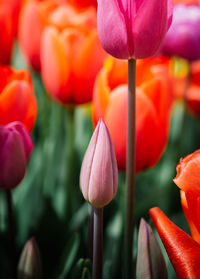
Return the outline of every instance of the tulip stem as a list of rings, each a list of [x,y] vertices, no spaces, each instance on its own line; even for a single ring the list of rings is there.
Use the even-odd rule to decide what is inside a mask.
[[[10,236],[10,253],[12,262],[13,274],[13,278],[17,278],[17,273],[16,275],[17,269],[17,253],[15,237],[15,229],[14,218],[13,209],[12,198],[12,194],[10,189],[7,189],[6,192],[7,205],[8,217],[9,226]]]
[[[135,95],[136,87],[136,59],[129,59],[128,62],[128,112],[127,147],[126,170],[126,205],[125,228],[125,278],[128,279],[132,278],[132,253],[133,243],[134,221],[134,205],[135,187],[136,173],[135,144],[135,138],[136,122],[135,118],[136,112],[136,99]]]
[[[103,208],[99,208],[93,207],[94,216],[93,220],[94,224],[93,238],[93,273],[92,278],[95,279],[102,279],[102,275],[103,257]]]

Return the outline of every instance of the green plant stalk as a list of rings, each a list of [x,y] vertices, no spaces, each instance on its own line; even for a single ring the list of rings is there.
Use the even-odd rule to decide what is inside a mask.
[[[10,242],[10,253],[12,264],[12,266],[13,278],[17,278],[17,253],[15,235],[15,226],[13,210],[12,197],[12,193],[10,189],[7,189],[6,192],[7,205],[8,219],[9,224]]]
[[[67,183],[66,188],[67,186],[66,193],[67,194],[66,201],[66,213],[69,218],[72,216],[73,212],[73,206],[72,201],[74,201],[74,199],[72,199],[75,187],[74,188],[75,178],[74,174],[75,172],[75,107],[70,105],[67,109],[68,114],[67,121],[67,171]]]
[[[124,250],[125,256],[125,278],[128,279],[134,278],[132,276],[132,253],[133,243],[134,221],[134,201],[135,191],[136,169],[136,159],[135,155],[136,145],[136,138],[135,134],[136,126],[136,98],[135,94],[136,90],[136,59],[129,59],[128,62],[128,108],[127,143],[127,147],[126,170],[126,201],[125,224],[125,234],[124,232],[125,240],[125,252]]]
[[[103,208],[99,208],[93,207],[94,216],[93,219],[94,224],[93,237],[93,264],[92,279],[102,279],[103,258]]]

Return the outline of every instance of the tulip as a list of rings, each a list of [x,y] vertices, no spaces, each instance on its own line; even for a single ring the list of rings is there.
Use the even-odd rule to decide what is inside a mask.
[[[199,213],[200,205],[200,150],[198,150],[193,153],[180,160],[180,162],[177,166],[177,175],[174,181],[177,186],[181,189],[181,201],[184,212],[187,220],[189,224],[192,235],[195,240],[200,243],[200,217]]]
[[[183,160],[182,158],[176,168],[177,172],[177,175],[173,181],[180,189],[187,193],[187,192],[191,191],[196,193],[196,194],[200,195],[200,150],[198,150],[193,153],[189,155],[187,155]]]
[[[146,223],[144,219],[141,219],[140,224],[138,236],[138,251],[137,258],[136,277],[137,279],[158,278],[168,278],[168,275],[165,261],[159,245],[157,240],[150,226]]]
[[[150,210],[150,215],[158,232],[167,252],[171,262],[179,279],[196,279],[200,278],[200,268],[199,264],[200,254],[200,245],[195,241],[187,234],[170,221],[164,213],[163,213],[159,208],[155,207]]]
[[[172,96],[171,81],[168,74],[168,66],[169,60],[166,58],[151,59],[141,60],[137,62],[136,95],[136,171],[139,172],[156,164],[160,158],[163,152],[167,142],[172,103]],[[127,62],[122,60],[115,60],[109,57],[106,61],[103,67],[97,76],[95,83],[93,97],[93,120],[95,125],[100,117],[103,118],[110,132],[115,149],[119,169],[125,170],[126,166],[127,116],[127,66]]]
[[[0,0],[0,32],[1,36],[0,41],[0,64],[9,64],[11,59],[13,45],[14,39],[14,27],[15,27],[11,13],[8,7],[8,6],[2,4]]]
[[[20,13],[19,18],[18,36],[20,48],[26,60],[31,67],[36,71],[40,71],[40,49],[41,35],[45,26],[47,25],[48,21],[49,14],[56,6],[55,2],[49,1],[27,1],[23,6]]]
[[[41,71],[44,84],[49,94],[53,99],[65,104],[72,103],[81,104],[91,101],[93,85],[96,75],[102,65],[105,54],[98,40],[96,28],[96,9],[91,7],[80,11],[69,5],[65,5],[57,8],[51,15],[52,26],[48,25],[44,30],[41,41]]]
[[[25,174],[26,168],[31,152],[33,148],[33,144],[31,138],[26,129],[20,122],[13,122],[5,126],[0,126],[0,159],[1,163],[0,168],[0,188],[9,189],[15,188],[19,184],[23,178]]]
[[[29,278],[30,279],[38,279],[42,278],[42,268],[41,264],[40,253],[36,242],[34,238],[31,238],[26,244],[22,252],[18,266],[18,278],[21,279]]]
[[[187,6],[182,4],[178,4],[174,6],[173,22],[164,40],[162,48],[163,52],[169,55],[175,55],[187,59],[191,61],[194,60],[198,60],[200,57],[200,51],[199,47],[200,39],[200,6],[196,5]]]
[[[125,59],[136,58],[134,59],[146,58],[154,55],[159,48],[162,41],[171,23],[172,17],[172,0],[168,0],[158,1],[154,0],[146,1],[122,1],[124,2],[111,0],[112,1],[98,0],[97,19],[98,33],[102,46],[108,53],[117,58]]]
[[[36,120],[37,110],[37,105],[36,98],[34,94],[33,87],[30,75],[28,71],[24,70],[16,70],[10,67],[6,66],[0,66],[0,125],[5,125],[13,121],[21,121],[30,132],[32,130]]]
[[[84,197],[89,203],[98,208],[101,208],[108,204],[114,197],[116,195],[118,180],[118,174],[117,165],[114,148],[112,142],[109,132],[105,124],[102,119],[100,119],[91,139],[89,145],[85,154],[81,169],[80,180],[80,186]]]

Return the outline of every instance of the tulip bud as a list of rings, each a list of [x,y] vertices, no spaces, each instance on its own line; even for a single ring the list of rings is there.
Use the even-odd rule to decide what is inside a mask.
[[[98,0],[98,5],[97,24],[100,41],[104,49],[110,54],[117,58],[125,59],[134,58],[146,58],[154,55],[158,49],[171,23],[172,17],[172,0],[164,0],[160,1],[156,0],[142,0],[138,1],[132,0],[133,1],[127,0],[122,1],[116,0]]]
[[[40,255],[38,247],[36,242],[34,238],[31,238],[26,244],[22,252],[18,266],[18,278],[21,279],[40,279],[42,276],[42,269]]]
[[[146,223],[144,219],[141,219],[140,223],[138,239],[138,245],[137,266],[136,272],[137,276],[136,275],[137,279],[149,279],[153,278],[155,279],[164,278],[162,279],[168,278],[168,275],[165,261],[157,240],[150,226]]]
[[[95,129],[84,158],[82,165],[80,177],[80,184],[81,190],[85,199],[94,206],[99,208],[103,207],[109,203],[113,199],[115,195],[117,190],[118,180],[118,172],[116,159],[113,144],[108,130],[103,120],[100,119]]]
[[[21,122],[13,122],[5,126],[0,126],[0,163],[1,161],[0,168],[0,188],[11,189],[15,187],[20,183],[23,178],[25,174],[26,168],[31,152],[33,148],[33,143],[31,138],[28,132]]]

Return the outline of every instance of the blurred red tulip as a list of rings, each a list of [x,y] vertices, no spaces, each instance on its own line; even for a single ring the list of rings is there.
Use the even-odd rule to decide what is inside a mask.
[[[155,208],[150,209],[150,215],[158,232],[167,252],[171,262],[174,268],[179,279],[200,279],[200,267],[199,263],[200,255],[200,245],[187,234],[170,221],[167,217],[158,207],[153,207]]]
[[[96,8],[97,4],[97,0],[68,0],[68,2],[75,6],[79,7],[80,8],[91,6],[95,6]]]
[[[137,172],[153,166],[157,163],[163,152],[167,142],[169,127],[170,115],[172,104],[172,96],[171,83],[168,74],[168,64],[169,60],[166,58],[151,59],[141,60],[137,62],[137,78],[136,83],[137,87],[136,94],[136,170]],[[99,118],[102,117],[109,129],[114,145],[119,168],[124,170],[126,166],[127,113],[127,65],[127,61],[115,60],[109,57],[104,66],[97,76],[94,88],[93,103],[93,118],[95,126]]]
[[[182,205],[185,215],[190,227],[192,235],[195,240],[200,243],[200,150],[198,150],[193,153],[180,160],[180,162],[177,166],[177,175],[174,181],[181,190],[181,201]]]
[[[0,64],[9,64],[11,58],[13,45],[14,37],[14,29],[15,27],[11,12],[8,8],[8,7],[0,3],[0,35],[1,33],[0,42]]]
[[[4,125],[13,121],[19,121],[23,123],[29,131],[31,131],[35,122],[37,113],[37,104],[33,89],[33,87],[30,74],[25,70],[15,70],[8,66],[0,66],[0,125]]]
[[[103,60],[106,54],[102,48],[97,37],[96,24],[96,10],[91,7],[81,11],[78,11],[73,7],[69,5],[63,5],[54,10],[51,14],[50,19],[53,26],[46,27],[42,35],[41,50],[41,66],[42,78],[50,96],[64,104],[71,103],[81,104],[91,101],[92,97],[93,84],[97,73],[103,64]]]

